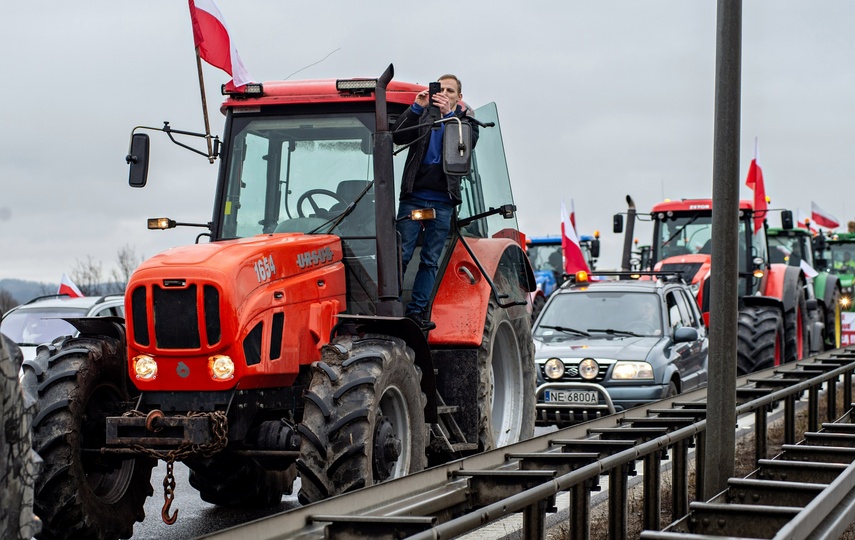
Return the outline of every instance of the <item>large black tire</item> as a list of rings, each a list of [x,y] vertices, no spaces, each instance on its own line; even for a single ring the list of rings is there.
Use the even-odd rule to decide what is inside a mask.
[[[533,437],[536,412],[534,346],[531,334],[531,320],[527,317],[510,318],[508,309],[500,308],[491,297],[485,320],[482,343],[478,352],[478,367],[480,377],[478,395],[479,419],[479,443],[482,450],[490,450]]]
[[[786,310],[784,317],[784,334],[785,332],[784,362],[792,362],[802,359],[810,354],[810,348],[808,332],[808,314],[806,304],[806,296],[803,282],[799,281],[798,285],[795,290],[796,300],[793,305]]]
[[[155,459],[149,458],[131,458],[97,454],[83,449],[100,449],[104,446],[106,417],[121,410],[121,403],[130,401],[135,392],[127,376],[122,343],[109,337],[91,338],[65,339],[55,345],[40,348],[36,358],[23,364],[23,385],[26,396],[36,399],[36,411],[32,426],[34,447],[44,461],[43,470],[36,483],[35,509],[44,524],[40,539],[82,539],[109,540],[132,537],[134,522],[144,520],[144,500],[153,493],[150,478]]]
[[[321,361],[312,364],[312,379],[304,395],[305,407],[303,418],[298,430],[302,435],[301,456],[297,463],[301,478],[300,503],[305,504],[422,470],[426,465],[427,427],[424,417],[425,396],[420,387],[421,373],[414,363],[414,352],[401,339],[368,334],[361,338],[341,336],[323,348]]]
[[[33,491],[39,459],[32,448],[30,429],[32,402],[26,407],[18,376],[18,370],[20,351],[14,343],[4,336],[0,336],[0,540],[17,540],[30,539],[38,532],[39,527],[33,516]]]
[[[210,459],[186,463],[190,468],[189,483],[198,490],[202,499],[210,504],[252,507],[265,507],[280,504],[283,494],[291,494],[297,468],[293,465],[285,470],[267,470],[253,460],[239,459],[229,456],[215,456]]]
[[[737,375],[743,375],[756,371],[769,368],[779,364],[783,354],[783,324],[779,310],[764,306],[745,306],[738,312],[737,347]]]

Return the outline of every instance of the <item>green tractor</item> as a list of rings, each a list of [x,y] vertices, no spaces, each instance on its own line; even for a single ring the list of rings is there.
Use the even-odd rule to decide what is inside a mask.
[[[768,228],[767,233],[771,263],[780,263],[802,268],[807,278],[805,286],[809,313],[817,312],[821,330],[817,333],[811,333],[810,352],[839,348],[841,343],[841,307],[845,298],[843,291],[843,276],[825,271],[825,263],[818,257],[814,258],[816,240],[809,230],[801,228]],[[850,273],[848,280],[851,299],[852,277]],[[855,249],[855,234],[853,236],[853,249]],[[813,311],[811,304],[817,305]],[[855,261],[852,272],[855,273]]]

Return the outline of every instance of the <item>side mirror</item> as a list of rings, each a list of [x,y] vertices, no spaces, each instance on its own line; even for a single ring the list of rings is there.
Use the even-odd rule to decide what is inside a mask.
[[[815,252],[821,252],[825,250],[827,246],[826,245],[826,240],[824,235],[820,234],[812,238],[812,246]]]
[[[680,327],[675,330],[673,340],[675,343],[692,342],[699,340],[699,334],[696,328],[688,327]]]
[[[788,230],[793,229],[794,225],[792,211],[788,210],[782,210],[781,215],[782,229]]]
[[[623,232],[623,214],[615,214],[613,217],[613,231],[615,234],[619,234]]]
[[[130,152],[126,157],[126,162],[130,165],[129,178],[129,185],[132,187],[141,188],[146,185],[149,159],[149,148],[150,142],[148,134],[142,133],[135,133],[132,137]]]
[[[590,245],[590,249],[591,257],[594,258],[598,258],[600,254],[600,241],[599,239],[595,239],[591,241]]]
[[[471,130],[471,126],[465,123],[450,122],[446,124],[443,139],[443,169],[446,174],[457,176],[462,176],[470,173],[471,165],[472,137]]]

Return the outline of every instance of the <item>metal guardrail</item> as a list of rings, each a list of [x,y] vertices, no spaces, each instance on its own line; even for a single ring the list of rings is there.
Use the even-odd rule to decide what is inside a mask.
[[[569,538],[587,539],[590,535],[591,491],[598,489],[600,476],[608,476],[609,539],[627,538],[629,476],[634,474],[637,461],[643,462],[643,538],[688,538],[702,533],[706,539],[725,533],[733,538],[763,530],[768,538],[818,538],[850,525],[855,507],[855,466],[846,464],[855,461],[855,428],[850,410],[841,416],[842,423],[820,425],[820,391],[825,385],[827,419],[837,418],[837,385],[841,377],[844,405],[852,403],[852,377],[855,370],[855,346],[742,377],[737,381],[738,415],[754,414],[756,478],[732,479],[731,488],[708,503],[689,502],[690,446],[694,446],[694,498],[701,501],[706,427],[705,390],[699,390],[456,461],[415,474],[204,536],[216,540],[255,538],[263,540],[310,539],[445,539],[464,534],[515,513],[522,514],[524,539],[545,539],[545,514],[555,511],[556,495],[564,491],[570,494]],[[775,403],[784,403],[783,453],[775,459],[767,459],[768,414]],[[671,501],[675,522],[666,530],[660,531],[661,461],[671,459]],[[796,445],[797,402],[807,392],[805,441]],[[761,504],[777,492],[802,494],[784,504]]]

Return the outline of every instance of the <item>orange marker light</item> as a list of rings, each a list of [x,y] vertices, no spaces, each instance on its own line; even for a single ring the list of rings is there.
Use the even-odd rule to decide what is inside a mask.
[[[575,275],[575,281],[578,283],[588,282],[589,281],[589,277],[587,272],[585,271],[577,271]]]

